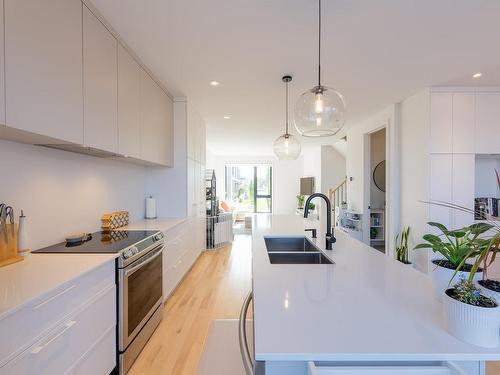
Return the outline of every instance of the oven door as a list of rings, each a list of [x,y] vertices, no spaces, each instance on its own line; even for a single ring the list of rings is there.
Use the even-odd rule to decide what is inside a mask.
[[[119,344],[119,350],[124,351],[128,346],[151,316],[162,303],[163,298],[162,289],[162,253],[164,245],[162,244],[152,249],[149,253],[139,259],[135,262],[122,269],[119,269],[119,304],[118,308],[119,320],[119,330],[118,334]]]

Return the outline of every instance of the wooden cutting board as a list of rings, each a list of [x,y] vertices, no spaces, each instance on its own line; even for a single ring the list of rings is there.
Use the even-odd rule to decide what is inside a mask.
[[[4,232],[3,227],[0,227],[0,267],[1,267],[24,260],[23,257],[18,255],[17,245],[17,241],[18,229],[17,224],[7,224],[6,228],[7,236],[7,241],[5,241]]]

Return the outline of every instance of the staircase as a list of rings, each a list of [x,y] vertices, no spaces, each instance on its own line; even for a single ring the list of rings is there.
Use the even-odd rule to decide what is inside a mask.
[[[332,204],[332,213],[331,211],[333,225],[335,226],[336,209],[342,205],[342,203],[347,202],[347,176],[341,182],[341,183],[334,188],[329,189],[328,196]]]

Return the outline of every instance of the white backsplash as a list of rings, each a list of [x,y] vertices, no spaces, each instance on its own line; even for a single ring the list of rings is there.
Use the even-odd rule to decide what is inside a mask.
[[[146,194],[146,179],[149,168],[119,161],[109,160],[62,151],[0,140],[0,202],[6,202],[13,206],[18,217],[22,208],[27,217],[28,229],[28,245],[34,249],[62,241],[68,233],[99,230],[100,218],[103,213],[115,210],[129,210],[132,221],[144,217],[144,198]]]

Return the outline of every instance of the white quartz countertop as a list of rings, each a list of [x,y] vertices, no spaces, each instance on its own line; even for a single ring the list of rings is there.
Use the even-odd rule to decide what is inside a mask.
[[[0,268],[0,318],[14,311],[70,281],[116,258],[117,254],[57,254],[53,253],[47,254],[31,253],[23,261]],[[138,230],[153,230],[166,231],[185,221],[185,219],[173,218],[159,218],[152,220],[141,220],[119,229]]]
[[[159,218],[155,219],[144,219],[131,223],[127,226],[119,229],[138,230],[156,230],[160,231],[165,232],[174,227],[186,221],[186,218]]]
[[[108,262],[112,261],[116,258],[117,254],[43,254],[35,253],[29,255],[22,261],[0,268],[0,319],[4,316],[20,308],[34,300],[48,293],[66,283]]]
[[[324,234],[319,232],[316,243],[335,264],[270,264],[263,235],[304,235],[304,228],[311,228],[315,223],[297,216],[269,216],[254,217],[253,242],[253,272],[255,355],[256,360],[438,360],[500,360],[500,348],[485,349],[461,342],[446,332],[443,325],[441,303],[434,297],[430,277],[383,254],[341,232],[336,233],[337,240],[332,251],[324,250]]]

